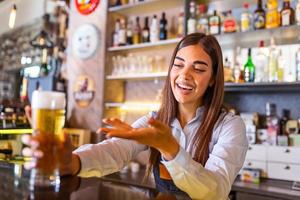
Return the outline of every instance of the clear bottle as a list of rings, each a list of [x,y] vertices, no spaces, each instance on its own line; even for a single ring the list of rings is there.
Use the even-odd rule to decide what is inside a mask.
[[[139,17],[136,17],[136,21],[133,31],[133,44],[137,44],[141,43],[141,28],[139,20]]]
[[[151,22],[150,31],[150,42],[155,42],[159,41],[159,29],[157,17],[158,16],[154,15]]]
[[[281,26],[288,26],[294,24],[295,18],[295,13],[294,9],[290,6],[290,0],[284,0],[283,3],[283,7],[280,13],[280,22]]]
[[[235,19],[232,14],[232,11],[230,10],[228,11],[223,23],[224,31],[226,33],[236,32],[237,24]]]
[[[178,17],[178,21],[177,32],[177,37],[181,38],[182,37],[184,36],[184,12],[185,11],[181,10]]]
[[[243,71],[242,57],[241,52],[241,48],[238,46],[235,51],[235,56],[234,54],[235,59],[233,73],[235,83],[240,83],[244,82]]]
[[[266,115],[267,133],[268,137],[267,142],[269,145],[276,145],[277,143],[277,136],[279,133],[279,119],[277,115],[276,109],[276,105],[268,102],[266,104]]]
[[[269,71],[268,79],[269,77],[269,82],[274,82],[278,81],[278,64],[279,50],[275,44],[275,41],[273,37],[271,39],[270,46],[268,62],[268,73]]]
[[[162,40],[166,40],[167,38],[167,21],[165,11],[164,13],[163,11],[162,16],[160,20],[160,26],[159,39]]]
[[[119,41],[119,46],[122,46],[126,45],[127,41],[126,25],[126,22],[124,18],[123,17],[120,21],[120,25],[119,36],[118,35]]]
[[[113,46],[115,47],[119,46],[119,38],[120,24],[120,19],[117,19],[115,25],[115,30],[113,36]]]
[[[255,67],[252,61],[251,50],[251,48],[249,48],[248,51],[248,57],[247,62],[244,66],[244,78],[245,82],[254,82],[255,80]]]
[[[228,58],[229,57],[225,57],[224,68],[224,81],[227,82],[234,82],[233,71],[231,63]]]
[[[269,0],[267,1],[267,5],[266,22],[266,27],[267,29],[271,28],[275,28],[279,26],[280,24],[280,15],[278,11],[278,0]]]
[[[199,7],[199,13],[200,13],[197,24],[197,31],[201,33],[208,34],[209,34],[209,22],[208,17],[206,13],[206,8],[205,4],[200,4]]]
[[[113,45],[114,47],[119,46],[119,37],[120,23],[120,19],[117,19],[115,23],[115,29],[113,35]]]
[[[143,43],[150,42],[150,32],[148,22],[148,17],[145,17],[144,28],[143,26],[142,35],[142,41]]]
[[[187,34],[195,33],[196,31],[196,5],[194,1],[191,1],[189,7],[189,17],[187,23]]]
[[[296,81],[300,81],[300,46],[296,52],[296,73],[295,71],[296,77]],[[291,80],[291,81],[295,81],[293,80],[295,79]]]
[[[300,0],[298,0],[297,5],[296,3],[295,16],[296,20],[295,18],[297,24],[300,25]]]
[[[220,34],[221,28],[220,29],[221,25],[221,19],[219,15],[218,15],[216,10],[214,10],[213,15],[212,14],[209,18],[209,33],[213,35],[218,34]]]
[[[259,46],[258,52],[255,58],[255,63],[256,71],[255,82],[266,82],[268,81],[267,76],[268,78],[268,58],[266,53],[266,49],[264,47],[264,41],[260,41]]]
[[[244,6],[244,10],[241,15],[241,31],[244,32],[250,30],[251,26],[251,15],[249,11],[249,5],[248,3],[244,3],[243,8]]]
[[[283,82],[284,80],[285,74],[285,70],[287,67],[287,63],[285,58],[282,54],[282,50],[280,48],[279,52],[278,63],[278,67],[277,74],[278,82]]]
[[[263,8],[262,4],[262,0],[258,0],[257,5],[257,9],[254,11],[253,24],[255,30],[258,29],[264,29],[265,27],[266,18],[265,14],[265,10]]]

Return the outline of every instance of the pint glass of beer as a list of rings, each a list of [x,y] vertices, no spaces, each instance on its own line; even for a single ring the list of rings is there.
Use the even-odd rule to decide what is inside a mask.
[[[60,92],[46,91],[39,91],[37,90],[33,92],[31,104],[32,110],[32,120],[33,136],[39,143],[38,149],[43,152],[43,157],[36,160],[36,167],[31,171],[30,184],[30,188],[33,189],[37,186],[53,186],[57,188],[60,184],[58,156],[59,154],[58,149],[58,145],[60,144],[62,136],[62,128],[64,127],[65,119],[65,107],[66,105],[65,94]]]

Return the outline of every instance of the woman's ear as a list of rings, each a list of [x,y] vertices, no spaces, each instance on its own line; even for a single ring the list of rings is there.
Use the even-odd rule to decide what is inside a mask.
[[[212,77],[209,83],[209,87],[212,87],[215,83],[215,79],[213,78]]]

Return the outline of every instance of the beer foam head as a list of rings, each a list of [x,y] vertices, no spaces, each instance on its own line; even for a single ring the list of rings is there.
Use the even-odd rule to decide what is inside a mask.
[[[31,106],[33,109],[50,109],[54,110],[59,109],[65,109],[66,102],[65,97],[65,93],[60,92],[46,91],[41,91],[35,90],[32,95],[32,99]]]

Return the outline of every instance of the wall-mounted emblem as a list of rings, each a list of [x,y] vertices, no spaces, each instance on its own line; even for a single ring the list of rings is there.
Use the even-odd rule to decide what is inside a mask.
[[[73,52],[75,56],[81,59],[87,59],[93,56],[99,46],[100,40],[99,35],[100,37],[99,31],[96,26],[95,26],[91,24],[85,24],[81,26],[75,31],[72,41],[73,43]]]
[[[92,101],[95,95],[95,91],[94,82],[92,79],[87,76],[83,75],[82,75],[78,77],[75,83],[73,95],[74,97],[74,99],[77,105],[81,107],[87,107]]]
[[[87,15],[93,12],[97,7],[100,2],[100,0],[75,0],[76,4],[76,7],[79,12],[84,15]]]

